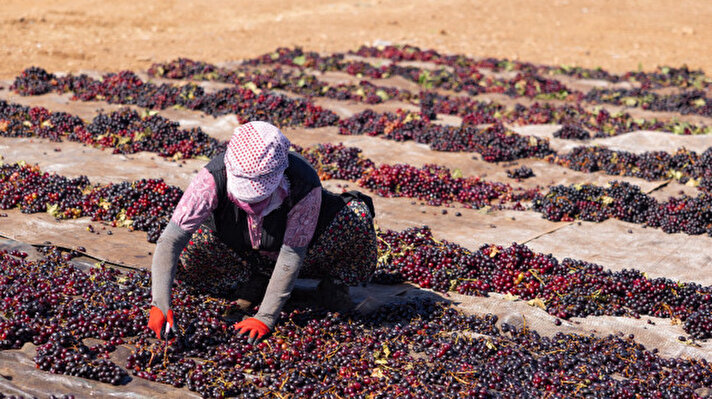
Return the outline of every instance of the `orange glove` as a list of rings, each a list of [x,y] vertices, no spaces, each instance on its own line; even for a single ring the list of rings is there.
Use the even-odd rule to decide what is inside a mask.
[[[248,318],[234,325],[235,330],[241,335],[248,335],[249,337],[248,342],[251,344],[258,342],[265,338],[271,331],[264,323],[259,320],[255,318]]]
[[[152,306],[150,312],[148,324],[148,327],[155,332],[158,339],[161,339],[161,331],[165,330],[166,334],[173,328],[174,324],[173,314],[172,310],[168,310],[167,317],[158,307]]]

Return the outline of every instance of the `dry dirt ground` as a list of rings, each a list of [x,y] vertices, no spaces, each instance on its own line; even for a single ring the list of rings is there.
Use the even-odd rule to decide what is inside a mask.
[[[599,66],[618,72],[640,68],[649,70],[658,65],[686,65],[712,71],[712,52],[707,51],[712,43],[712,1],[696,0],[558,0],[542,1],[520,0],[457,0],[449,1],[415,0],[305,0],[301,1],[155,0],[145,2],[86,0],[3,0],[0,5],[0,78],[11,78],[28,66],[37,65],[53,71],[144,69],[152,63],[182,56],[214,62],[233,60],[259,55],[281,46],[298,46],[317,51],[343,51],[380,40],[396,43],[407,43],[446,52],[483,56],[504,57],[540,63],[577,65],[591,67]]]

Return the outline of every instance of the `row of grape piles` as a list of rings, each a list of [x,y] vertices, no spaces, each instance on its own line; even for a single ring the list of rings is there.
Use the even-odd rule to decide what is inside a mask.
[[[682,231],[691,234],[712,234],[712,223],[708,216],[712,201],[706,192],[694,197],[684,196],[660,203],[631,185],[615,183],[609,188],[592,186],[572,187],[553,187],[545,194],[534,191],[513,190],[509,185],[484,181],[478,178],[455,177],[449,169],[434,164],[419,168],[403,164],[375,166],[372,161],[361,156],[358,149],[329,145],[297,149],[315,165],[322,177],[358,181],[359,186],[373,190],[377,195],[415,198],[425,200],[432,206],[456,202],[475,208],[491,205],[497,200],[499,207],[511,202],[514,209],[522,209],[518,201],[535,200],[533,210],[542,212],[550,220],[569,220],[576,218],[593,221],[600,221],[611,218],[658,227],[669,233]],[[174,156],[179,152],[187,156],[211,157],[225,146],[198,129],[187,131],[179,128],[178,124],[157,115],[140,116],[138,112],[127,109],[99,115],[89,124],[67,113],[52,113],[41,107],[29,108],[4,103],[0,104],[0,116],[3,122],[3,135],[11,137],[40,137],[58,140],[62,138],[110,148],[115,152],[126,153],[149,151],[165,156]],[[26,212],[42,212],[52,208],[52,214],[58,217],[92,216],[95,220],[120,221],[127,218],[133,220],[136,212],[120,202],[109,212],[98,204],[93,204],[93,210],[70,205],[71,201],[62,202],[73,194],[67,189],[60,196],[53,191],[53,184],[46,185],[46,193],[26,192],[20,178],[12,177],[14,172],[6,171],[2,180],[8,187],[3,190],[2,209],[20,206]],[[140,220],[135,221],[134,228],[149,231],[149,241],[154,242],[171,214],[167,213],[146,223]],[[110,203],[113,197],[124,197],[116,194],[91,195]],[[81,193],[86,182],[71,183],[75,193]],[[402,130],[391,124],[391,134]],[[86,202],[81,194],[74,202]],[[57,198],[44,198],[50,193]],[[30,181],[28,190],[35,189]],[[368,130],[361,127],[357,132]]]
[[[422,112],[430,117],[437,113],[461,116],[469,124],[493,123],[499,121],[514,124],[553,123],[564,124],[584,132],[577,135],[563,135],[562,138],[581,139],[590,138],[589,131],[594,133],[595,137],[607,137],[639,130],[655,130],[668,131],[680,134],[704,134],[710,131],[708,126],[672,121],[648,120],[634,117],[626,112],[610,113],[603,108],[590,111],[579,104],[558,106],[551,103],[535,103],[533,107],[519,105],[512,110],[497,101],[483,101],[467,96],[451,95],[463,91],[471,95],[483,92],[500,92],[488,87],[493,78],[486,83],[480,82],[466,83],[467,79],[483,77],[477,70],[482,64],[472,64],[467,72],[451,73],[443,69],[432,72],[428,69],[413,67],[404,67],[393,64],[377,67],[363,61],[345,61],[341,59],[333,65],[328,61],[318,59],[318,55],[311,55],[312,61],[299,62],[300,66],[308,65],[320,71],[338,71],[361,77],[380,78],[400,76],[420,85],[421,91],[417,93],[386,86],[377,86],[367,81],[362,81],[357,85],[329,85],[303,68],[296,72],[285,72],[281,67],[295,67],[294,60],[306,57],[298,48],[287,52],[275,60],[263,57],[245,63],[260,67],[276,62],[279,67],[262,71],[245,66],[232,69],[182,58],[163,64],[154,64],[149,70],[150,76],[197,81],[215,81],[265,89],[281,89],[308,97],[326,97],[341,100],[351,100],[374,104],[393,99],[420,105]],[[16,84],[21,92],[30,94],[31,90],[20,88],[33,86],[19,80]],[[527,96],[545,100],[542,95],[555,90],[551,90]],[[512,97],[519,97],[517,90],[504,90]],[[520,81],[514,85],[520,88],[525,82]],[[705,83],[704,77],[695,76]],[[494,67],[488,64],[484,67]]]
[[[705,191],[696,197],[683,196],[660,203],[634,186],[615,182],[609,188],[592,186],[551,187],[547,193],[515,189],[505,184],[484,181],[476,177],[457,177],[446,167],[431,164],[418,168],[404,164],[384,164],[377,167],[371,160],[363,157],[358,149],[329,145],[297,149],[315,165],[322,177],[358,181],[359,185],[383,196],[418,198],[436,206],[454,202],[477,208],[489,205],[503,206],[509,202],[514,209],[521,209],[520,201],[535,200],[533,209],[541,212],[550,220],[570,220],[576,218],[592,221],[600,221],[611,218],[658,227],[669,233],[712,234],[712,221],[709,216],[712,199]],[[224,144],[210,137],[199,129],[183,130],[177,124],[158,115],[143,115],[129,109],[99,115],[89,124],[68,113],[54,113],[40,107],[28,108],[0,101],[0,118],[3,135],[9,137],[39,137],[54,140],[66,139],[104,148],[112,148],[115,153],[154,152],[167,157],[212,157],[224,148]],[[6,191],[1,205],[5,209],[20,205],[25,212],[39,212],[59,207],[59,197],[49,201],[42,195],[36,200],[23,190],[13,178],[11,191]],[[420,119],[405,120],[402,112],[397,120],[370,119],[365,123],[349,128],[342,126],[344,132],[374,134],[389,127],[389,134],[402,141],[404,132],[412,132]],[[114,207],[111,215],[94,203],[96,210],[79,212],[78,207],[66,204],[51,213],[59,217],[91,216],[97,220],[115,221],[128,214],[132,220],[134,212],[122,205]],[[709,173],[705,165],[710,163],[709,150],[693,160],[690,154],[677,154],[674,162],[687,164],[691,173]],[[167,221],[169,213],[159,218],[160,222],[152,226],[137,220],[135,228],[149,231],[149,241],[154,242]],[[520,147],[508,140],[511,136],[502,135],[504,143],[481,148],[489,152],[503,148],[513,152]],[[74,183],[75,191],[80,192],[82,183]],[[111,196],[96,196],[111,203]],[[701,188],[707,189],[708,180],[704,179]],[[4,181],[12,174],[6,171]],[[488,128],[494,135],[497,129]]]
[[[508,161],[529,157],[545,157],[553,162],[575,170],[602,171],[608,174],[631,176],[652,180],[672,178],[704,187],[711,186],[712,174],[708,160],[709,150],[701,154],[682,148],[672,153],[661,151],[648,151],[638,154],[599,147],[579,146],[566,153],[556,154],[545,140],[531,136],[521,136],[504,127],[503,122],[520,124],[543,123],[558,123],[564,126],[553,135],[557,137],[580,139],[590,137],[589,130],[600,136],[640,130],[669,130],[684,133],[706,133],[709,127],[676,122],[662,122],[655,120],[637,120],[627,113],[611,114],[603,108],[591,113],[578,105],[555,106],[548,104],[535,104],[529,107],[518,105],[510,111],[499,104],[478,102],[462,97],[458,99],[434,93],[426,93],[421,100],[421,112],[400,111],[396,113],[379,113],[369,110],[340,121],[334,114],[315,106],[309,100],[292,100],[285,97],[260,91],[259,98],[281,98],[278,102],[267,101],[267,105],[242,107],[255,96],[255,92],[238,86],[211,94],[205,94],[200,87],[190,84],[182,86],[163,84],[159,86],[142,81],[129,71],[107,75],[100,82],[83,75],[79,77],[68,76],[59,78],[33,67],[18,77],[12,87],[22,94],[42,93],[52,87],[61,92],[71,91],[77,99],[90,100],[103,99],[114,103],[139,105],[159,109],[179,104],[215,115],[237,110],[240,121],[259,119],[267,120],[282,126],[297,126],[314,127],[338,123],[340,134],[367,134],[400,141],[411,140],[427,144],[435,150],[477,152],[488,162]],[[444,126],[431,121],[437,112],[464,114],[462,127]],[[295,117],[302,108],[293,105],[292,101],[302,101],[306,108],[319,111],[318,115],[305,118]],[[273,83],[272,76],[258,78],[249,74],[240,79],[256,78],[262,87],[284,87],[279,82]],[[213,101],[218,96],[224,101]],[[479,126],[490,123],[485,129]],[[243,81],[235,78],[237,84]]]
[[[49,212],[58,218],[71,218],[86,216],[121,226],[148,231],[149,240],[154,241],[167,223],[182,193],[181,189],[166,184],[160,180],[145,180],[98,186],[92,186],[86,177],[71,179],[55,174],[43,173],[37,167],[18,164],[5,164],[0,169],[0,191],[2,198],[1,208],[6,209],[18,207],[25,213]],[[597,267],[563,267],[559,270],[551,270],[553,265],[533,267],[542,261],[536,256],[533,264],[523,264],[519,270],[511,260],[499,266],[478,263],[495,257],[502,249],[488,249],[471,259],[465,260],[470,254],[459,246],[447,255],[426,252],[435,243],[429,233],[417,231],[409,240],[395,236],[392,242],[387,237],[380,237],[384,245],[380,258],[385,260],[402,249],[404,258],[398,258],[383,265],[390,273],[376,273],[376,281],[412,281],[426,288],[435,288],[441,291],[455,290],[483,295],[491,290],[510,294],[544,298],[552,307],[552,313],[564,318],[572,315],[553,304],[563,297],[554,283],[548,284],[549,273],[562,276],[570,274],[572,269],[592,269],[584,271],[591,277]],[[660,288],[663,298],[632,312],[685,319],[687,314],[712,298],[707,293],[708,289],[691,288],[702,301],[695,299],[691,309],[678,310],[669,303],[670,287],[682,287],[671,282]],[[626,212],[625,205],[641,203],[641,193],[628,204],[621,203],[637,193],[626,183],[616,186],[608,192],[616,202],[610,208]],[[592,308],[588,311],[575,315],[600,314],[626,315],[629,308],[636,309],[632,304],[614,306],[609,310]],[[608,277],[601,277],[601,283],[595,283],[584,297],[590,297],[594,291],[602,291],[609,300],[613,300],[606,286]],[[511,258],[520,261],[534,256],[529,250],[528,254],[517,253]],[[412,256],[431,266],[426,268],[408,258]],[[502,277],[496,274],[513,266],[514,270]],[[624,303],[629,292],[624,290],[619,293]],[[399,181],[414,180],[409,176],[400,175]],[[315,153],[313,148],[303,151],[308,157]],[[597,298],[590,303],[604,303],[607,299]],[[363,161],[353,149],[354,159]],[[571,275],[562,288],[572,283]],[[338,168],[337,157],[331,167]],[[627,209],[629,218],[637,216]],[[684,300],[679,291],[676,300]],[[437,251],[448,251],[445,245]],[[518,287],[512,287],[512,281],[517,281]],[[641,273],[635,272],[635,276],[640,277]],[[495,277],[486,277],[494,272]],[[602,276],[612,274],[606,271]],[[331,149],[335,147],[316,147]],[[573,288],[582,288],[574,284]]]

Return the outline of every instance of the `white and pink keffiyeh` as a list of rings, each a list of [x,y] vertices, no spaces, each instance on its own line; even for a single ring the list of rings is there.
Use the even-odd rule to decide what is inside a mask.
[[[284,172],[288,165],[288,152],[291,144],[278,128],[266,122],[255,121],[247,123],[236,128],[228,144],[224,159],[227,173],[227,191],[231,197],[248,203],[253,203],[261,201],[270,196],[282,181]]]

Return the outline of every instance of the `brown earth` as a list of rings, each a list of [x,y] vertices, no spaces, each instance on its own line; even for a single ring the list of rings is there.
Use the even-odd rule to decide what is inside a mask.
[[[252,57],[282,46],[302,46],[306,49],[325,52],[344,51],[378,40],[411,44],[450,53],[510,58],[548,64],[566,64],[590,67],[600,66],[615,72],[639,69],[649,70],[658,65],[686,65],[712,71],[712,52],[706,51],[712,40],[712,2],[695,0],[654,0],[644,2],[632,0],[556,0],[544,2],[525,0],[458,0],[443,2],[420,0],[309,0],[294,2],[269,0],[261,1],[195,0],[191,1],[157,0],[148,2],[83,0],[4,0],[0,8],[0,78],[11,78],[28,66],[37,65],[53,71],[145,69],[153,62],[164,61],[181,56],[216,62]]]

